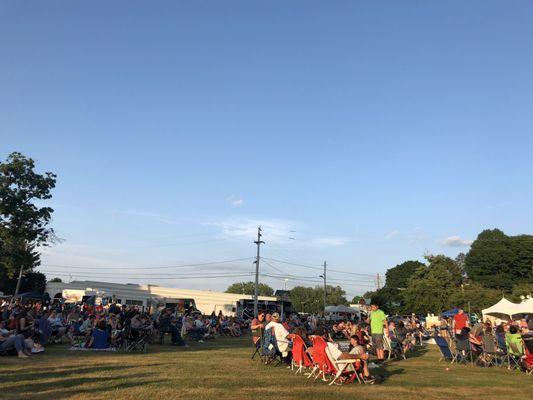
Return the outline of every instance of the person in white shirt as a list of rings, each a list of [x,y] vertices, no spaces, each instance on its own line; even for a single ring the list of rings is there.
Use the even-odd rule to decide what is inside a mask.
[[[358,359],[362,360],[363,374],[363,378],[366,383],[372,383],[376,380],[370,374],[367,364],[366,360],[368,360],[368,354],[363,352],[359,353],[357,337],[352,335],[351,342],[352,346],[354,346],[352,350],[357,349],[353,352],[348,353],[344,353],[339,349],[337,344],[333,342],[327,342],[327,348],[332,357],[335,361],[339,360],[350,359]],[[347,367],[347,370],[354,370],[352,365]]]
[[[271,317],[271,321],[265,326],[265,331],[271,328],[275,329],[274,330],[274,335],[276,338],[278,349],[282,353],[282,357],[287,357],[288,353],[289,342],[288,338],[289,332],[285,328],[279,321],[280,317],[278,313],[274,312]]]

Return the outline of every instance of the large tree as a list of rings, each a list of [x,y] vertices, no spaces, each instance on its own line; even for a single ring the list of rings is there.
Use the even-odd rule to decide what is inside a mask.
[[[518,283],[533,283],[533,235],[508,236],[499,229],[482,231],[473,243],[470,250],[464,259],[466,273],[469,279],[486,287],[510,291],[513,286]]]
[[[255,283],[251,281],[247,282],[238,282],[234,283],[227,288],[226,293],[253,295],[255,294]],[[258,287],[258,291],[260,296],[272,296],[274,293],[274,289],[268,285],[261,283],[259,283]]]
[[[310,287],[296,286],[290,292],[290,296],[293,307],[297,312],[316,313],[314,314],[322,313],[324,309],[324,290],[323,286]],[[326,285],[326,305],[346,305],[348,304],[345,291],[339,286],[334,286]]]
[[[0,290],[10,294],[14,292],[19,272],[24,271],[25,280],[30,279],[32,269],[40,264],[38,248],[47,245],[55,238],[53,229],[49,225],[54,210],[49,207],[40,207],[36,202],[52,198],[51,191],[56,185],[56,175],[50,172],[40,174],[35,171],[35,161],[17,152],[10,154],[5,162],[0,162]],[[41,282],[35,287],[29,287],[33,290],[43,290]],[[28,284],[22,281],[23,288],[27,288]]]
[[[410,279],[414,276],[415,272],[421,267],[426,265],[418,261],[406,261],[400,264],[399,264],[394,267],[387,270],[386,275],[386,281],[385,286],[392,288],[401,289],[401,290],[406,288]]]
[[[454,260],[442,255],[426,257],[429,263],[429,266],[418,269],[414,277],[409,281],[409,285],[403,293],[405,304],[405,309],[417,313],[426,313],[428,312],[439,313],[451,306],[450,295],[462,284],[463,278],[460,267]]]

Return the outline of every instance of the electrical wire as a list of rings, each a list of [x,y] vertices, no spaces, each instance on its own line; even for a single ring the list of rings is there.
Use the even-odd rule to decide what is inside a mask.
[[[63,268],[74,269],[86,269],[90,270],[95,269],[157,269],[185,268],[198,267],[236,262],[254,259],[254,257],[246,257],[244,258],[233,259],[227,260],[210,262],[200,263],[195,263],[178,265],[168,266],[81,266],[67,265],[47,264],[43,264],[40,266],[47,267]]]

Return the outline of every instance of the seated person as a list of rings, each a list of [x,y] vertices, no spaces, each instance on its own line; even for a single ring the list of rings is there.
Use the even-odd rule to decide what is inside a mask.
[[[283,357],[285,358],[288,356],[289,344],[288,335],[289,337],[289,332],[285,328],[279,321],[280,317],[278,313],[274,312],[271,317],[273,319],[265,326],[265,331],[272,328],[274,329],[273,333],[274,333],[276,340],[278,348]]]
[[[369,357],[367,353],[365,353],[364,349],[359,343],[358,339],[355,334],[350,340],[351,349],[350,353],[344,353],[337,347],[336,343],[329,341],[327,343],[327,347],[330,353],[334,360],[338,360],[355,359],[360,360],[362,366],[363,372],[363,378],[365,382],[370,383],[374,382],[376,380],[370,374],[366,361]],[[353,371],[353,366],[347,366]]]
[[[91,336],[86,347],[96,349],[106,349],[110,347],[109,340],[109,333],[107,329],[106,323],[104,320],[100,320],[98,323],[96,328],[92,330]]]
[[[8,330],[4,328],[4,324],[3,321],[0,330],[0,352],[16,351],[19,358],[25,358],[29,357],[24,353],[24,336],[20,334],[11,334]]]
[[[516,357],[521,357],[524,353],[522,337],[518,331],[518,326],[512,325],[509,330],[505,335],[505,340],[508,350],[510,354]]]
[[[81,324],[78,329],[81,334],[87,334],[91,333],[92,329],[93,329],[95,320],[95,316],[90,314],[89,318],[85,319]]]

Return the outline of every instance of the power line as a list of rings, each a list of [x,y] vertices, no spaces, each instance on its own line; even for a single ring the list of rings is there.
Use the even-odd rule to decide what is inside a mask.
[[[253,259],[253,257],[247,257],[243,258],[219,261],[200,263],[184,264],[180,265],[166,266],[105,266],[79,266],[67,265],[47,264],[43,264],[40,266],[47,267],[67,268],[72,269],[86,269],[90,270],[95,269],[144,269],[142,270],[151,269],[162,269],[181,268],[185,268],[205,266],[221,264],[243,261]]]
[[[187,279],[205,279],[216,278],[239,277],[250,276],[253,274],[247,273],[245,274],[229,274],[221,275],[199,276],[191,276],[169,277],[159,278],[162,279],[169,280],[180,279],[178,280]],[[97,275],[98,276],[90,275],[84,275],[74,274],[74,278],[75,277],[79,277],[95,279],[99,278],[108,279],[112,277]],[[54,275],[67,276],[73,276],[73,274],[69,273],[54,273]],[[145,279],[145,277],[135,276],[130,276],[129,279],[137,280],[140,279]],[[152,279],[159,279],[156,277],[152,277]]]
[[[297,263],[290,262],[288,261],[270,258],[263,257],[263,259],[265,259],[276,262],[282,263],[284,264],[297,266],[310,269],[318,270],[322,271],[324,266],[320,267],[316,267],[314,266]],[[362,276],[375,278],[375,275],[361,273],[357,273],[338,270],[332,269],[327,269],[331,272],[341,273],[346,274],[358,276]]]

